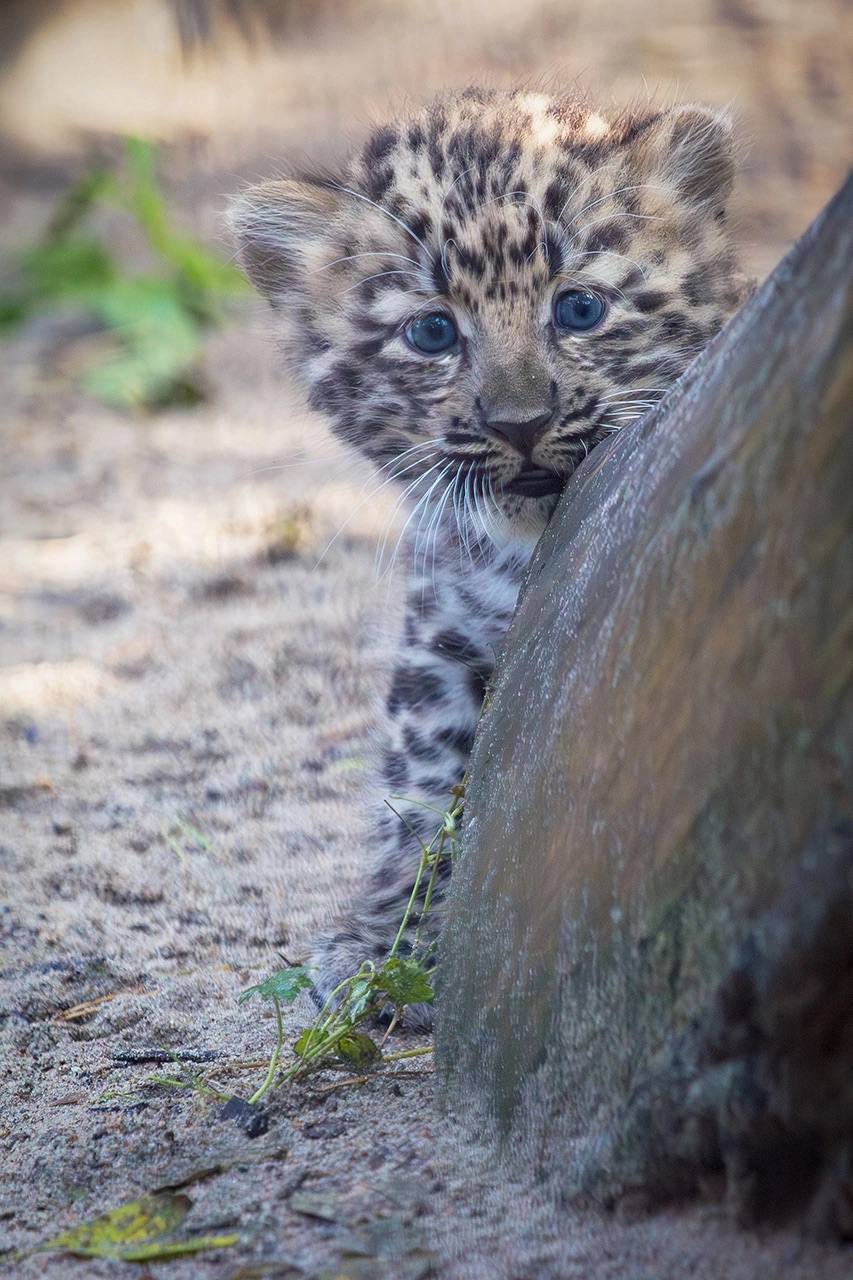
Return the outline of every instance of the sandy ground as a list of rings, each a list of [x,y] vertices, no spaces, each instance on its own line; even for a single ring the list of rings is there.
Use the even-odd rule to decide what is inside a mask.
[[[555,1215],[498,1158],[436,1109],[428,1058],[361,1088],[330,1089],[337,1076],[272,1097],[268,1132],[252,1139],[201,1097],[147,1082],[162,1066],[127,1059],[165,1050],[196,1057],[220,1088],[247,1095],[264,1074],[257,1065],[273,1046],[273,1022],[261,1005],[237,1006],[238,992],[305,948],[311,934],[358,874],[360,784],[397,610],[397,582],[374,568],[384,530],[395,530],[394,499],[345,459],[277,377],[261,310],[248,309],[207,347],[208,404],[140,419],[111,412],[70,389],[67,372],[80,357],[79,339],[43,320],[3,347],[0,563],[0,900],[2,907],[0,1138],[0,1247],[25,1248],[143,1191],[181,1184],[193,1203],[186,1229],[240,1234],[232,1249],[138,1268],[138,1276],[209,1280],[254,1275],[534,1280],[680,1280],[684,1275],[731,1280],[850,1276],[851,1257],[786,1235],[736,1235],[719,1205],[655,1217]],[[329,28],[300,37],[283,79],[263,60],[254,92],[280,96],[277,155],[308,148],[329,155],[369,76],[361,47],[376,39],[376,11],[389,28],[375,72],[375,93],[470,78],[472,64],[494,79],[589,68],[600,32],[593,12],[541,3],[519,7],[500,0],[488,32],[467,7],[417,63],[429,7],[418,4],[403,46],[385,5],[360,5],[350,46]],[[753,154],[742,218],[754,235],[749,259],[758,275],[771,264],[834,186],[845,117],[838,107],[843,54],[826,5],[783,7],[802,44],[774,35],[772,72],[739,101],[755,136],[776,147]],[[671,4],[656,32],[638,17],[614,27],[604,70],[618,92],[637,82],[636,52],[669,83],[680,66],[691,96],[730,97],[749,81],[765,6],[728,2],[702,28],[679,21]],[[272,140],[240,150],[232,136],[212,150],[185,148],[163,159],[173,195],[187,223],[213,237],[224,190],[274,167]],[[28,150],[9,169],[16,194],[1,234],[6,245],[23,241],[49,210],[65,174]],[[123,1265],[52,1254],[6,1264],[19,1277],[118,1276]],[[311,1017],[306,1003],[288,1013],[289,1034]],[[57,93],[49,59],[38,64],[46,94]],[[7,80],[4,92],[21,106],[22,82]],[[797,199],[777,198],[798,173]]]
[[[52,335],[35,331],[14,346],[4,450],[4,608],[0,633],[2,722],[3,1038],[5,1053],[0,1139],[6,1183],[0,1210],[5,1245],[24,1247],[145,1191],[181,1183],[193,1202],[186,1229],[239,1232],[238,1246],[186,1260],[152,1264],[143,1275],[206,1278],[261,1274],[399,1277],[438,1276],[759,1277],[781,1264],[790,1277],[849,1275],[849,1259],[788,1239],[737,1239],[716,1209],[638,1222],[554,1215],[434,1110],[430,1067],[416,1064],[361,1088],[331,1089],[335,1075],[273,1097],[267,1133],[251,1139],[204,1098],[145,1082],[171,1067],[125,1061],[158,1049],[197,1056],[218,1087],[248,1095],[263,1069],[233,1067],[269,1054],[274,1028],[261,1006],[236,1006],[239,991],[294,956],[356,872],[360,828],[357,795],[397,592],[374,572],[376,543],[394,507],[385,494],[364,503],[363,483],[305,415],[291,410],[264,343],[239,324],[215,340],[207,355],[214,407],[138,420],[118,416],[32,376],[52,351]],[[109,1276],[122,1265],[53,1255],[14,1263],[15,1276]],[[311,1014],[301,1005],[287,1018],[290,1032]]]

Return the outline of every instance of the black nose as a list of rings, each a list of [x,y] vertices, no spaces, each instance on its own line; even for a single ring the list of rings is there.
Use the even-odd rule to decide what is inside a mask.
[[[506,442],[523,455],[528,455],[554,418],[553,410],[550,409],[524,421],[505,421],[487,420],[484,425],[487,431]]]

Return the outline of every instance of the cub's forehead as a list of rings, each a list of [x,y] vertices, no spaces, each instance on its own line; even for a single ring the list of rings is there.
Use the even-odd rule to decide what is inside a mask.
[[[417,243],[431,254],[439,254],[437,288],[447,285],[445,276],[468,277],[500,290],[500,280],[520,277],[531,282],[552,272],[559,261],[560,224],[572,210],[625,180],[621,170],[624,143],[640,120],[621,115],[611,120],[571,98],[554,98],[538,93],[489,93],[476,90],[439,100],[403,122],[378,127],[353,161],[348,179],[364,199],[354,218],[360,243],[406,242],[406,250],[417,252]]]
[[[605,167],[617,133],[602,116],[570,99],[554,99],[541,94],[469,92],[436,101],[407,120],[377,127],[353,161],[347,180],[364,198],[353,212],[353,231],[359,248],[387,246],[418,256],[419,246],[434,259],[433,283],[437,291],[464,290],[471,284],[502,301],[518,287],[536,286],[552,275],[560,260],[555,229],[571,198],[585,197],[590,170]],[[401,278],[387,278],[388,287],[405,283]]]
[[[555,176],[567,184],[594,168],[604,168],[640,120],[621,113],[610,121],[600,112],[569,98],[554,98],[538,93],[492,93],[473,90],[437,101],[407,120],[376,128],[353,162],[352,176],[372,200],[403,199],[429,206],[446,207],[472,215],[490,198],[507,195],[517,187],[525,194],[535,187],[543,192]]]

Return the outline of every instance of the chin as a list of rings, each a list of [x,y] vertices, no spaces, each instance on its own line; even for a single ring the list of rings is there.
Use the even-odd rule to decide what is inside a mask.
[[[501,549],[507,548],[514,544],[520,544],[531,549],[544,531],[559,501],[559,493],[540,497],[519,497],[507,495],[499,499],[490,513],[489,525],[485,532],[494,545]]]

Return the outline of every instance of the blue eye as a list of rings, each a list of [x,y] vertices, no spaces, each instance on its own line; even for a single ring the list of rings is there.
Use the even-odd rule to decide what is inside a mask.
[[[595,294],[585,289],[570,289],[558,295],[554,301],[553,312],[555,325],[559,328],[576,332],[588,331],[596,326],[604,314],[606,304]]]
[[[411,346],[423,354],[439,354],[448,350],[456,344],[458,335],[454,322],[446,313],[436,311],[420,315],[409,323],[404,331],[406,339]]]

